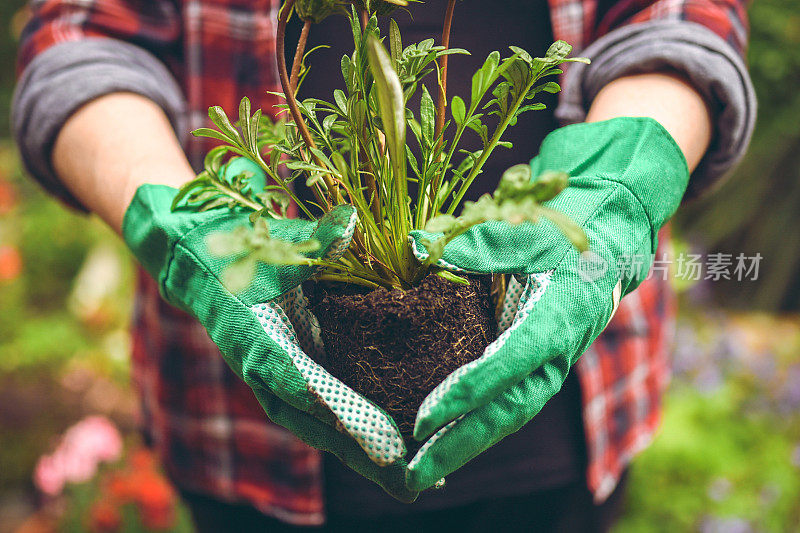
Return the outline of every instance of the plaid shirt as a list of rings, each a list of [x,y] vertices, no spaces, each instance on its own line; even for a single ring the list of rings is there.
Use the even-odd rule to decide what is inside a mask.
[[[249,388],[233,375],[199,323],[161,302],[154,282],[142,275],[138,284],[133,333],[133,376],[142,397],[142,413],[145,430],[164,458],[167,470],[179,486],[231,501],[246,501],[267,514],[295,524],[318,524],[324,521],[320,454],[266,419]],[[266,91],[279,89],[274,61],[277,0],[40,0],[32,2],[33,18],[22,39],[20,68],[53,44],[92,36],[117,38],[144,47],[166,63],[183,88],[188,104],[190,129],[206,125],[206,109],[219,104],[234,113],[242,95],[267,111],[276,101]],[[661,418],[661,397],[669,379],[668,350],[675,309],[668,283],[654,276],[623,300],[613,321],[576,365],[582,388],[584,421],[589,457],[587,483],[599,501],[610,493],[630,459],[650,442]],[[604,33],[628,24],[656,19],[682,19],[705,25],[743,54],[747,35],[744,0],[549,0],[554,37],[568,41],[579,51]],[[209,146],[200,141],[186,141],[190,160],[198,165]]]

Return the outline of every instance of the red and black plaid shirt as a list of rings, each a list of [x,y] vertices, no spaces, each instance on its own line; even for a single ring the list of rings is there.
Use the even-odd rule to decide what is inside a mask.
[[[133,333],[133,377],[141,394],[144,428],[162,455],[170,474],[180,486],[231,501],[246,501],[267,514],[295,524],[320,524],[324,519],[320,454],[266,419],[250,389],[231,372],[199,323],[161,302],[154,282],[142,275],[138,284]],[[52,44],[92,37],[111,37],[141,46],[166,62],[183,88],[188,104],[190,129],[205,125],[207,107],[220,104],[231,114],[243,95],[267,111],[276,102],[267,90],[279,90],[274,60],[278,0],[40,0],[32,2],[33,18],[23,37],[20,68]],[[661,418],[661,397],[669,379],[668,348],[674,316],[674,301],[666,281],[651,278],[623,300],[612,323],[576,365],[583,396],[583,415],[589,455],[587,483],[599,500],[611,492],[629,460],[650,442]],[[554,37],[570,42],[578,52],[599,36],[624,25],[655,19],[689,20],[706,26],[742,53],[746,42],[746,15],[743,0],[617,0],[597,21],[598,0],[549,0]],[[198,141],[186,142],[190,160],[197,164],[209,147]]]

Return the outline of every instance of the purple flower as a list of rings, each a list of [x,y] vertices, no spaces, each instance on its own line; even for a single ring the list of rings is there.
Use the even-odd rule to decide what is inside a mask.
[[[787,375],[781,388],[779,395],[779,404],[782,412],[786,413],[791,411],[800,410],[800,365],[796,364],[791,366],[787,372]]]
[[[710,365],[701,370],[695,378],[694,383],[695,388],[700,392],[704,394],[710,394],[718,390],[723,385],[723,378],[719,369],[716,366]]]
[[[708,496],[713,500],[719,502],[725,499],[730,495],[733,485],[727,478],[715,478],[710,484],[707,491]]]
[[[701,533],[752,533],[755,531],[751,524],[742,518],[736,517],[727,517],[723,518],[710,516],[705,518],[701,521],[699,529]]]
[[[781,494],[780,486],[774,483],[769,483],[762,488],[760,495],[761,503],[766,506],[770,506],[777,501]]]
[[[800,444],[798,444],[793,450],[791,454],[791,464],[799,469],[800,469]]]
[[[769,384],[775,379],[777,372],[777,362],[772,354],[762,352],[748,359],[748,369],[764,386]]]

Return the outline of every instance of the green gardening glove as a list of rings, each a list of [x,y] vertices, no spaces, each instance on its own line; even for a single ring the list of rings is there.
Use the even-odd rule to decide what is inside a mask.
[[[426,489],[529,421],[561,387],[571,367],[607,325],[621,297],[635,288],[648,269],[656,247],[658,230],[677,209],[690,177],[684,156],[672,137],[657,121],[647,118],[619,118],[603,122],[568,126],[555,131],[544,140],[539,155],[531,163],[534,177],[546,170],[565,171],[571,176],[568,187],[546,205],[567,215],[584,229],[590,245],[590,257],[580,255],[550,222],[512,226],[502,222],[483,223],[450,242],[439,265],[457,272],[510,273],[515,275],[507,290],[503,315],[498,324],[499,336],[480,357],[456,370],[425,398],[418,412],[413,436],[418,440],[428,439],[408,465],[407,484],[412,491]],[[415,253],[420,260],[428,256],[424,243],[431,235],[416,231],[412,235]],[[616,267],[636,257],[643,263],[642,270],[622,272]]]
[[[417,494],[405,487],[405,446],[394,422],[382,411],[331,376],[314,361],[323,357],[318,324],[307,310],[301,284],[313,274],[313,266],[279,266],[259,264],[253,281],[244,292],[233,294],[221,283],[222,272],[232,259],[215,256],[206,249],[206,237],[215,232],[228,232],[250,223],[247,212],[224,207],[202,212],[170,208],[178,190],[167,186],[143,185],[138,190],[124,217],[123,234],[128,245],[144,267],[157,281],[162,295],[167,301],[195,316],[206,329],[235,373],[251,387],[269,417],[314,447],[333,453],[353,469],[382,486],[390,494],[403,501],[413,501]],[[356,216],[353,207],[342,206],[334,209],[317,222],[298,220],[268,220],[270,235],[294,243],[315,239],[321,246],[308,257],[336,258],[348,247],[356,224]],[[229,177],[247,171],[253,174],[250,184],[263,179],[262,171],[245,159],[235,159],[223,170]]]

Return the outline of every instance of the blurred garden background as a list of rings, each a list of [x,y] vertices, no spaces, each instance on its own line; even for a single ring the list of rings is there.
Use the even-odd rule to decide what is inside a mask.
[[[751,531],[800,532],[800,197],[800,3],[795,0],[757,0],[751,8],[752,37],[749,60],[760,103],[759,120],[751,151],[742,166],[714,195],[685,207],[674,227],[678,252],[762,255],[758,281],[675,282],[682,302],[674,357],[675,373],[660,437],[634,462],[625,516],[618,528],[620,532],[681,531],[740,533]],[[129,386],[127,326],[131,309],[133,267],[123,245],[97,221],[70,212],[46,196],[23,174],[8,129],[16,41],[25,18],[24,0],[0,1],[0,234],[0,531],[191,531],[187,515],[135,432],[135,400]]]

